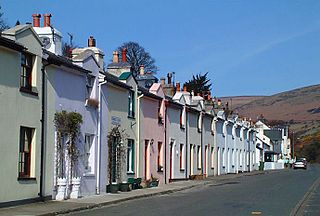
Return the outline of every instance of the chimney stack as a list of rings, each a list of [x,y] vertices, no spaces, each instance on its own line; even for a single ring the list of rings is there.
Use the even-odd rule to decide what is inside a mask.
[[[208,91],[207,100],[209,100],[210,102],[211,98],[211,91]]]
[[[163,77],[161,77],[160,81],[162,86],[166,85],[165,84],[165,78]]]
[[[50,14],[44,14],[44,27],[50,27],[51,25],[51,19],[52,15]]]
[[[34,14],[32,15],[33,19],[33,27],[40,27],[40,22],[41,14]]]
[[[119,56],[118,51],[114,51],[113,54],[113,63],[119,63]]]
[[[127,55],[127,50],[128,49],[124,48],[122,50],[122,62],[127,62],[127,58],[126,53]]]
[[[93,36],[90,36],[88,40],[88,47],[96,47],[96,41]]]
[[[176,91],[179,92],[180,92],[180,82],[177,82],[176,85]]]
[[[198,91],[197,96],[201,96],[201,93],[199,92]]]
[[[140,65],[140,74],[141,76],[145,75],[144,66],[145,65]]]
[[[168,81],[169,86],[170,85],[172,81],[172,73],[168,73],[167,75]]]
[[[183,90],[185,92],[187,92],[187,87],[188,86],[184,85]]]

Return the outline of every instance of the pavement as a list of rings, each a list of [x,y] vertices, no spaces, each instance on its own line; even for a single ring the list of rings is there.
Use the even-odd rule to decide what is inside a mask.
[[[169,184],[160,185],[159,187],[134,190],[129,192],[120,192],[116,194],[104,193],[99,195],[95,195],[84,197],[77,199],[72,199],[61,201],[49,200],[51,201],[40,202],[4,208],[0,208],[0,215],[14,215],[18,216],[37,215],[47,215],[45,216],[63,214],[89,209],[98,208],[109,205],[115,204],[126,201],[131,200],[147,197],[159,195],[168,194],[193,188],[198,187],[209,184],[220,184],[224,181],[244,176],[248,176],[266,174],[272,172],[278,172],[279,170],[274,171],[255,171],[248,173],[231,174],[225,175],[215,176],[209,177],[203,180],[191,180],[174,182]]]

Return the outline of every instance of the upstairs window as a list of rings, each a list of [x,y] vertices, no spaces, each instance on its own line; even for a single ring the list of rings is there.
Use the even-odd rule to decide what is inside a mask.
[[[31,176],[31,158],[32,142],[34,133],[34,129],[32,128],[24,127],[20,127],[20,136],[19,155],[19,161],[18,174],[18,178],[30,178]]]
[[[31,91],[32,89],[32,68],[33,64],[32,60],[32,55],[25,53],[21,53],[21,66],[20,83],[20,88],[23,90]]]
[[[186,117],[186,112],[185,108],[186,110],[185,106],[181,111],[180,109],[180,128],[183,128],[184,130],[186,123],[186,119],[185,121]]]
[[[86,99],[90,98],[94,83],[94,77],[89,75],[87,76],[86,85]]]
[[[135,101],[134,97],[134,93],[133,91],[129,91],[128,100],[128,117],[134,118],[135,114],[134,109],[134,99]]]

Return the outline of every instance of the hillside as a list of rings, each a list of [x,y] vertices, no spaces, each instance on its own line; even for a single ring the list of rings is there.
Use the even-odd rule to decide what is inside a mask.
[[[232,96],[230,97],[221,97],[219,98],[222,102],[224,104],[228,103],[231,109],[232,109],[236,107],[241,107],[241,106],[249,103],[255,100],[261,99],[267,96],[236,96],[232,97]]]
[[[277,94],[270,96],[263,97],[252,101],[246,104],[233,107],[233,110],[241,115],[249,117],[254,121],[261,113],[267,119],[271,119],[282,120],[287,122],[291,121],[291,122],[320,121],[320,85],[314,85],[285,92]]]

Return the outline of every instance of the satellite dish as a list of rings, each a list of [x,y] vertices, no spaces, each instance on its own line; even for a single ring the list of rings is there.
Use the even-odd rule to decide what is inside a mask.
[[[49,49],[50,48],[52,43],[51,42],[50,38],[45,36],[43,37],[41,37],[42,42],[45,49]]]

